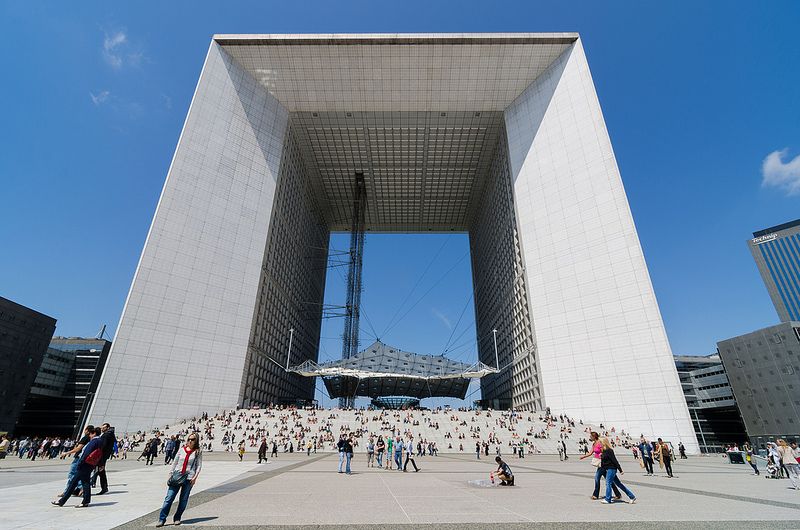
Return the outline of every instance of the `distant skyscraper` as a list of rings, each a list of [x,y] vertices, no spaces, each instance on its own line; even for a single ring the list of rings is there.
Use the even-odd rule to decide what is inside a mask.
[[[754,238],[748,241],[749,246],[780,319],[783,322],[800,320],[800,219],[752,233]]]
[[[4,298],[0,297],[0,432],[13,431],[15,424],[34,381],[56,326],[56,320],[48,316]]]

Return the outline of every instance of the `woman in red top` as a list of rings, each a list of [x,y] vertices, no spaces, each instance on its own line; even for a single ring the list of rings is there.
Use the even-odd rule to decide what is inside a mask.
[[[186,445],[179,449],[172,465],[167,483],[168,489],[156,527],[163,527],[175,497],[180,493],[178,506],[173,519],[175,525],[181,525],[181,517],[187,506],[190,492],[197,479],[202,467],[202,457],[199,436],[196,432],[188,436]]]

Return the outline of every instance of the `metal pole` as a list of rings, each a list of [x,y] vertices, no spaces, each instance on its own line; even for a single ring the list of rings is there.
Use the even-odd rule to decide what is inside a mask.
[[[703,447],[707,448],[705,452],[708,452],[708,447],[706,443],[705,436],[697,413],[697,409],[693,407],[692,411],[694,412],[695,420],[697,421],[698,429],[699,430],[703,446]],[[702,449],[701,452],[703,452]]]
[[[286,369],[288,372],[289,366],[290,358],[292,342],[294,329],[290,327],[290,337],[288,350],[287,354]]]
[[[493,329],[494,347],[495,351],[496,363],[496,367],[499,371],[499,362],[496,337],[497,331],[496,329]]]

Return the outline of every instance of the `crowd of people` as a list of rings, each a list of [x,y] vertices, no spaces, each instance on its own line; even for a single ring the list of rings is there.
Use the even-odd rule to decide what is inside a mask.
[[[146,466],[163,463],[167,468],[167,490],[157,526],[165,524],[174,501],[179,501],[172,520],[178,524],[187,506],[189,495],[201,471],[203,452],[223,451],[236,454],[242,462],[249,451],[257,453],[259,465],[282,453],[332,451],[338,453],[338,473],[352,475],[352,460],[356,451],[365,453],[366,467],[404,472],[421,470],[416,460],[439,455],[439,441],[444,440],[448,452],[455,452],[453,440],[458,441],[458,452],[464,452],[464,441],[473,441],[476,459],[487,458],[493,452],[498,468],[492,475],[504,486],[515,486],[514,475],[502,452],[522,460],[528,454],[541,454],[546,439],[550,453],[555,446],[561,461],[567,461],[576,448],[581,460],[590,459],[595,471],[592,498],[607,505],[622,500],[623,492],[631,503],[636,503],[636,496],[620,479],[624,473],[614,450],[629,450],[647,476],[655,476],[655,463],[666,478],[675,478],[672,467],[677,458],[687,459],[685,447],[680,442],[676,448],[661,438],[652,441],[642,436],[635,441],[627,433],[600,425],[596,430],[564,415],[552,415],[549,410],[539,413],[513,411],[435,409],[431,410],[349,410],[285,407],[272,407],[265,409],[236,409],[184,420],[176,425],[117,437],[112,425],[87,426],[78,440],[61,437],[0,437],[0,459],[12,454],[21,459],[71,459],[63,492],[52,504],[62,507],[74,496],[79,498],[78,509],[90,506],[93,488],[99,488],[95,495],[108,494],[107,466],[112,459],[126,460],[130,451],[139,453],[136,459]],[[771,478],[788,478],[795,489],[800,489],[800,450],[794,441],[779,440],[767,446],[767,475]],[[750,444],[744,444],[742,451],[756,475],[760,474],[756,452]],[[739,452],[738,446],[730,446],[729,452]],[[604,479],[606,491],[599,490]]]

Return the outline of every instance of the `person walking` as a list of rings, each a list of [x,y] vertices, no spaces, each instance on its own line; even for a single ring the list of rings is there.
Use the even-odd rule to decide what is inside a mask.
[[[673,478],[672,465],[672,453],[668,445],[660,438],[658,438],[658,442],[656,450],[656,454],[659,459],[660,467],[664,467],[667,473],[667,478]]]
[[[800,489],[800,464],[798,464],[796,452],[790,447],[784,439],[777,439],[778,448],[777,449],[783,465],[786,469],[788,477],[795,490]]]
[[[481,448],[481,446],[479,442],[476,442],[476,456],[478,460],[480,460]]]
[[[153,465],[153,460],[158,454],[158,450],[161,444],[160,438],[157,433],[156,435],[150,442],[146,461],[146,465]]]
[[[754,475],[758,476],[760,473],[758,469],[755,455],[752,447],[748,441],[743,444],[743,450],[745,453],[745,459],[754,471]]]
[[[182,516],[187,506],[190,493],[197,480],[202,468],[202,454],[199,437],[199,433],[194,432],[187,437],[186,445],[179,449],[171,467],[167,482],[167,492],[156,527],[163,527],[175,498],[179,496],[178,506],[174,515],[173,520],[175,525],[180,525]]]
[[[590,434],[590,439],[592,442],[592,449],[579,458],[582,460],[591,457],[591,465],[596,468],[594,480],[594,489],[591,498],[593,500],[599,499],[600,483],[601,478],[606,476],[604,472],[601,468],[601,459],[603,447],[598,433],[593,431]],[[621,495],[616,485],[612,483],[612,487],[615,499],[620,499]]]
[[[272,442],[271,457],[276,458],[277,458],[278,454],[278,448],[277,443],[273,438]]]
[[[405,463],[403,467],[403,471],[407,473],[407,467],[409,462],[411,462],[415,472],[419,472],[419,469],[415,462],[414,457],[414,446],[413,439],[411,434],[409,434],[408,439],[405,444],[405,448],[406,456]]]
[[[641,436],[639,447],[640,455],[641,453],[642,462],[646,471],[645,476],[653,476],[654,472],[653,465],[653,450],[652,446],[649,441],[642,437]]]
[[[367,456],[367,467],[374,467],[375,447],[374,440],[371,435],[366,446]]]
[[[353,455],[354,440],[352,434],[348,435],[344,440],[343,448],[345,457],[346,464],[346,468],[345,472],[347,475],[351,475],[351,462]]]
[[[106,466],[108,461],[113,453],[113,449],[116,443],[114,429],[107,423],[103,423],[101,427],[101,433],[100,437],[102,449],[102,458],[99,464],[95,469],[95,474],[92,481],[92,487],[95,486],[97,478],[100,478],[101,490],[97,495],[102,495],[108,493],[108,482],[106,472]]]
[[[178,447],[178,443],[174,434],[164,443],[164,454],[165,456],[164,465],[169,465],[169,464],[173,457],[174,459],[175,451]]]
[[[606,491],[605,496],[600,502],[604,504],[612,504],[612,494],[613,486],[617,486],[620,490],[624,491],[629,498],[629,503],[633,504],[636,500],[635,496],[620,480],[618,475],[624,474],[608,439],[604,437],[600,439],[602,447],[601,460],[600,468],[606,476]]]
[[[392,468],[393,448],[394,444],[394,440],[392,436],[387,436],[387,445],[386,468],[387,470],[391,470]]]
[[[258,464],[262,464],[262,461],[267,462],[266,451],[267,453],[267,442],[265,436],[262,440],[258,450]]]
[[[382,435],[379,435],[376,444],[376,450],[377,464],[378,468],[383,468],[383,455],[386,447]]]
[[[394,458],[396,466],[398,471],[402,471],[403,463],[403,455],[404,445],[401,437],[397,436],[394,443]]]
[[[344,434],[341,434],[337,446],[339,456],[338,473],[343,473],[343,469],[345,458],[345,448],[346,442]]]
[[[94,425],[89,425],[83,430],[83,435],[76,444],[70,451],[62,453],[60,457],[62,460],[69,456],[73,456],[73,460],[70,466],[67,481],[63,495],[67,494],[71,495],[74,491],[68,491],[67,489],[72,481],[73,478],[77,473],[81,455],[83,449],[89,442],[93,436],[95,429]]]
[[[687,455],[686,454],[686,450],[684,444],[681,442],[679,442],[679,446],[678,446],[680,458],[683,459],[688,459]]]
[[[240,463],[241,462],[243,461],[243,457],[245,453],[245,441],[241,440],[238,446],[238,450],[237,452],[239,459]]]
[[[101,462],[103,451],[100,436],[100,429],[94,427],[89,434],[90,440],[83,448],[81,452],[75,474],[70,481],[61,497],[56,501],[52,501],[51,504],[62,507],[72,495],[79,483],[81,484],[82,496],[82,502],[75,507],[82,508],[88,507],[91,501],[91,492],[90,477],[92,470]]]

